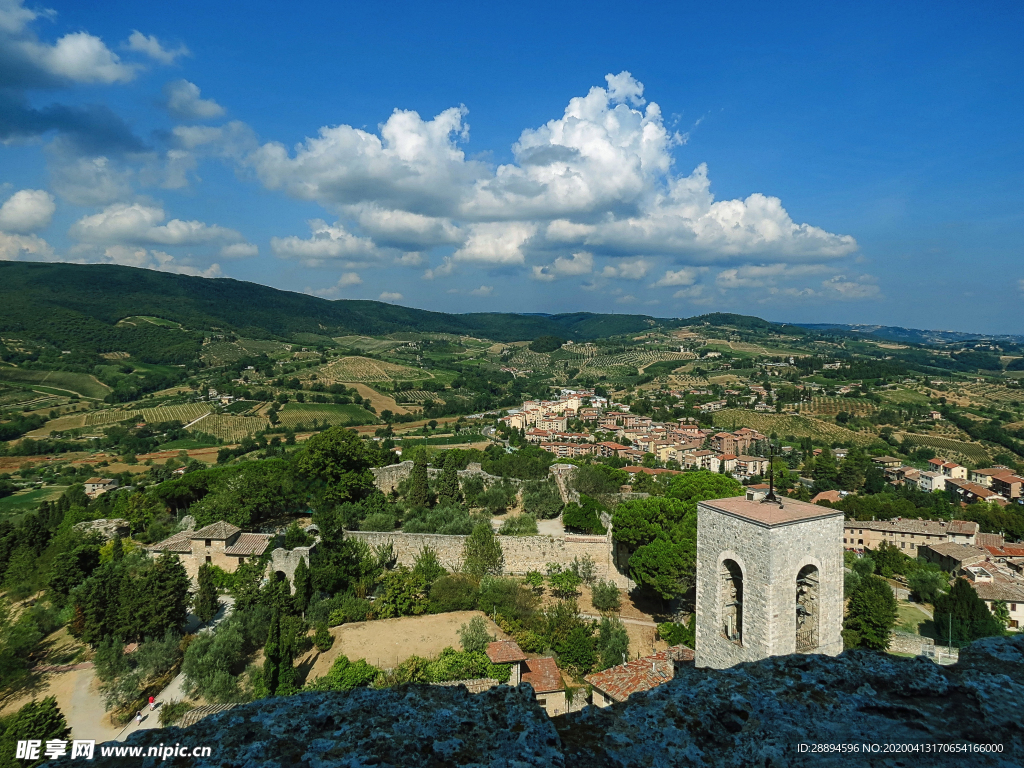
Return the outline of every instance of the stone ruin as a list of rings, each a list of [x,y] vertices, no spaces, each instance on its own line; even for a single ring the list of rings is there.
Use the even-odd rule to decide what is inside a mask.
[[[129,536],[130,528],[129,521],[122,519],[101,519],[97,520],[81,522],[73,526],[74,530],[86,533],[99,533],[105,542],[113,538],[118,535],[125,539]]]

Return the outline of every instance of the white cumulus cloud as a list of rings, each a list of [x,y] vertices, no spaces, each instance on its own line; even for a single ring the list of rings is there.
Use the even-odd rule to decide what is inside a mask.
[[[468,292],[472,295],[485,297],[491,295],[494,290],[493,286],[482,285],[479,287]]]
[[[0,230],[11,233],[25,234],[42,229],[48,226],[56,209],[53,195],[43,190],[24,189],[15,193],[0,206]]]
[[[379,297],[380,301],[394,302],[399,301],[403,299],[403,295],[401,293],[393,292],[382,292]]]
[[[258,246],[254,244],[245,242],[226,244],[220,250],[220,255],[226,258],[243,258],[256,256],[259,252]]]
[[[100,38],[85,32],[75,32],[63,36],[51,45],[28,38],[10,42],[12,50],[49,75],[76,82],[87,83],[104,83],[127,82],[134,79],[138,69],[137,65],[123,63],[118,55],[109,49]]]
[[[244,240],[241,234],[234,230],[193,220],[188,222],[175,218],[163,225],[165,214],[162,208],[135,203],[119,203],[107,207],[100,213],[84,217],[73,224],[69,232],[71,236],[82,242],[100,244],[191,246],[215,242],[240,242]]]
[[[183,44],[173,49],[166,48],[154,35],[147,36],[135,29],[124,45],[127,49],[144,54],[165,65],[171,65],[179,57],[192,55],[189,49]]]
[[[277,257],[316,262],[326,259],[344,259],[357,261],[378,256],[377,249],[370,239],[355,236],[339,223],[330,225],[319,218],[308,222],[312,233],[310,238],[304,239],[294,236],[281,238],[275,237],[271,239],[271,249]]]
[[[642,279],[647,274],[650,264],[642,258],[629,261],[622,261],[614,265],[608,265],[604,267],[601,273],[602,277],[636,280]]]
[[[594,260],[593,255],[584,251],[573,253],[570,257],[557,257],[552,264],[544,266],[538,264],[532,268],[532,275],[534,279],[545,281],[552,281],[559,277],[584,275],[593,272]]]
[[[698,278],[699,272],[699,268],[683,268],[675,271],[667,270],[662,278],[653,283],[652,287],[683,286],[690,286],[694,284]]]
[[[453,259],[458,262],[474,262],[491,266],[518,265],[525,263],[523,247],[526,242],[536,232],[536,227],[530,223],[516,222],[494,222],[490,223],[474,224],[469,227],[469,235],[464,245],[453,254]]]
[[[220,117],[225,113],[224,108],[212,99],[201,99],[201,89],[193,83],[183,79],[167,82],[163,89],[166,107],[170,113],[176,117],[187,119],[208,119]]]
[[[44,260],[53,260],[55,256],[53,249],[46,241],[36,235],[10,234],[0,231],[0,261],[11,261],[23,258],[35,261]]]

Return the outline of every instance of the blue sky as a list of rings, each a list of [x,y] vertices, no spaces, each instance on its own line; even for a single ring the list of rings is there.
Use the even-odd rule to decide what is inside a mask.
[[[639,11],[616,4],[584,3],[48,3],[0,2],[0,258],[113,263],[248,280],[332,298],[370,298],[443,311],[615,311],[681,317],[720,309],[796,322],[857,322],[994,332],[1024,333],[1024,97],[1024,13],[1018,3],[987,3],[729,4],[647,3]]]

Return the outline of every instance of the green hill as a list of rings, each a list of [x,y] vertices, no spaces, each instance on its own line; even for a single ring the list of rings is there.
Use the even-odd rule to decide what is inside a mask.
[[[373,335],[411,331],[462,334],[503,341],[527,340],[546,335],[579,341],[643,331],[655,326],[675,327],[692,321],[654,318],[644,315],[577,313],[534,315],[503,313],[449,314],[362,300],[328,300],[227,278],[212,279],[171,274],[123,266],[50,263],[0,262],[0,330],[6,337],[23,338],[64,349],[97,352],[128,352],[138,360],[179,365],[196,359],[204,331],[232,332],[245,337],[296,340],[303,333],[322,337],[354,334]],[[742,325],[771,326],[766,321],[734,315],[695,317],[693,321],[735,322]]]

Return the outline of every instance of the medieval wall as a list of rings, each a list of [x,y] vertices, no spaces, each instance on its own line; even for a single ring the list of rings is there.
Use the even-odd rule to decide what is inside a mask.
[[[387,494],[396,489],[400,483],[411,476],[414,462],[410,461],[405,461],[398,464],[377,468],[371,468],[371,472],[374,474],[376,487],[382,492]],[[460,484],[471,477],[478,477],[482,479],[485,486],[500,482],[502,478],[483,471],[481,463],[469,463],[466,469],[458,471]],[[429,479],[436,479],[443,471],[433,467],[427,469]],[[508,478],[507,482],[514,486],[521,486],[523,481],[513,478]]]
[[[592,536],[565,534],[561,536],[497,536],[504,554],[506,574],[524,574],[533,570],[544,572],[548,563],[557,563],[566,567],[575,559],[588,555],[595,561],[598,578],[611,580],[623,589],[633,586],[626,575],[618,571],[613,564],[611,540],[610,536]],[[450,571],[461,568],[465,536],[392,532],[346,531],[344,536],[362,541],[372,547],[392,544],[399,564],[412,567],[418,554],[425,545],[434,549],[441,563]]]

